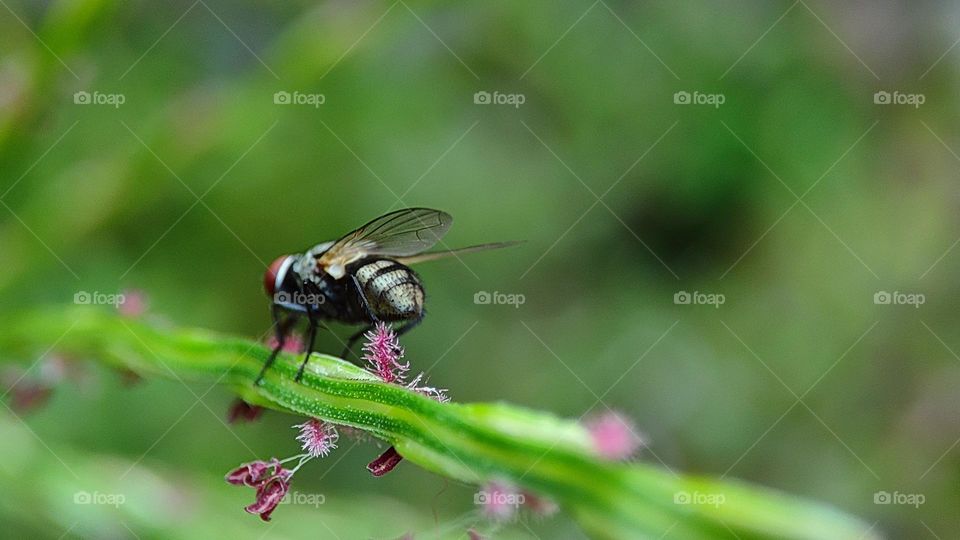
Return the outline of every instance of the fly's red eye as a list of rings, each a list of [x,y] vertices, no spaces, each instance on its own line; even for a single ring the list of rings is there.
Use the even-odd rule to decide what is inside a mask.
[[[273,261],[269,266],[264,275],[264,289],[268,296],[274,296],[276,292],[277,277],[288,257],[286,254]]]

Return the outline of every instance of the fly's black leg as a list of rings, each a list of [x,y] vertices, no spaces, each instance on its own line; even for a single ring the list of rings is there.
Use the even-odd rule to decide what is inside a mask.
[[[301,380],[306,365],[313,350],[316,335],[318,326],[318,322],[314,315],[313,311],[308,305],[307,309],[308,321],[308,338],[304,358],[298,370],[295,380],[297,383]]]
[[[273,326],[275,333],[276,344],[267,360],[264,364],[254,384],[256,386],[260,385],[265,374],[269,367],[274,363],[279,352],[283,347],[285,343],[287,335],[296,322],[298,317],[293,314],[289,315],[286,319],[282,320],[279,308],[275,304],[270,311],[274,322]]]
[[[410,321],[406,323],[396,330],[396,334],[398,337],[408,332],[421,323],[423,319],[423,315],[421,313],[417,318]]]
[[[350,336],[342,353],[341,354],[341,358],[347,359],[347,356],[352,352],[352,348],[357,341],[366,333],[372,330],[374,326],[369,325]]]
[[[358,279],[355,275],[351,274],[350,276],[356,292],[360,300],[365,313],[370,323],[375,323],[380,321],[371,308],[362,287],[361,286]]]

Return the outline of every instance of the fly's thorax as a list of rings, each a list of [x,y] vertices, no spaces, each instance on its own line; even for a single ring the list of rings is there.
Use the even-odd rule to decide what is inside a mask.
[[[375,312],[386,315],[409,316],[419,315],[423,311],[424,292],[417,275],[409,268],[395,261],[387,259],[380,259],[359,264],[354,268],[353,272]]]

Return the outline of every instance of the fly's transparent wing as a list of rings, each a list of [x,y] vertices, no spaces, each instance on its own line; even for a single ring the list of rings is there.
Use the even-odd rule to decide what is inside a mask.
[[[318,265],[337,280],[344,275],[346,265],[363,257],[374,255],[401,257],[416,255],[434,246],[448,230],[452,223],[452,217],[447,213],[437,210],[422,208],[410,208],[396,211],[384,215],[347,234],[337,241],[318,258]]]

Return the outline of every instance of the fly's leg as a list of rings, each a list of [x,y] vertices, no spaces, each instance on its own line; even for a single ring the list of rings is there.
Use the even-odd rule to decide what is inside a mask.
[[[308,327],[308,338],[303,360],[297,372],[295,379],[296,383],[300,381],[303,375],[304,370],[309,360],[310,354],[312,353],[316,336],[318,326],[318,322],[311,307],[307,305]]]
[[[283,347],[285,343],[287,335],[298,319],[297,315],[293,314],[288,315],[286,319],[281,320],[281,315],[278,307],[274,305],[271,310],[275,334],[276,344],[267,360],[264,364],[254,384],[255,386],[259,386],[266,372],[275,361],[278,354]]]
[[[370,307],[368,300],[360,284],[358,279],[355,275],[351,274],[351,279],[362,306],[369,322],[374,323],[379,322],[379,319]]]
[[[406,323],[396,330],[396,334],[398,337],[408,332],[421,323],[423,319],[423,314],[421,313],[414,319]]]
[[[373,329],[373,325],[380,320],[373,311],[357,277],[351,274],[351,281],[358,296],[365,315],[370,324],[365,327],[354,334],[350,336],[344,349],[341,354],[342,358],[346,359],[355,343],[367,332]]]

